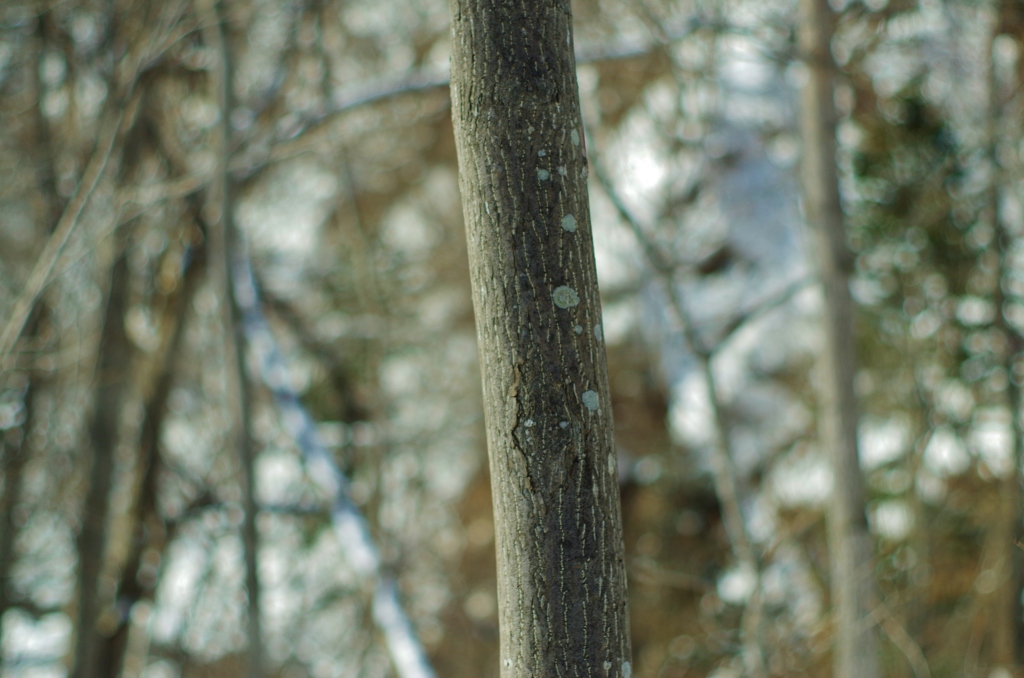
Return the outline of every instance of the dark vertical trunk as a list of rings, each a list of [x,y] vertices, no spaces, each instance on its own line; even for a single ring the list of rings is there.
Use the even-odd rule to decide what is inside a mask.
[[[169,395],[175,382],[175,365],[184,336],[185,320],[205,268],[201,252],[185,272],[178,291],[167,313],[175,317],[169,323],[170,335],[161,346],[158,366],[150,389],[143,394],[144,408],[139,440],[137,469],[140,475],[131,527],[132,532],[128,556],[117,587],[115,606],[117,617],[113,631],[101,640],[97,660],[98,676],[120,676],[125,663],[133,607],[141,600],[151,600],[157,583],[158,568],[166,543],[166,527],[158,509],[157,495],[160,464],[159,443]]]
[[[833,605],[835,609],[834,646],[834,674],[836,678],[876,678],[879,674],[875,625],[870,621],[876,602],[873,563],[873,541],[866,519],[863,480],[859,463],[857,433],[858,416],[854,387],[855,368],[854,309],[848,286],[852,258],[846,248],[836,160],[836,116],[833,85],[834,65],[830,49],[833,19],[827,0],[801,0],[801,48],[807,68],[807,81],[804,88],[802,110],[804,210],[814,237],[814,253],[824,294],[825,349],[822,362],[824,383],[823,438],[833,458],[834,488],[828,519]]]
[[[115,454],[125,389],[128,384],[133,351],[124,327],[124,317],[128,302],[129,273],[126,255],[121,253],[113,265],[107,305],[100,343],[88,436],[91,461],[87,494],[81,517],[81,527],[78,538],[78,608],[74,671],[73,678],[106,678],[99,673],[97,662],[100,637],[97,624],[104,598],[101,589],[101,576],[104,562],[110,497],[112,486]]]
[[[480,352],[495,515],[502,676],[631,676],[625,572],[610,401],[586,187],[587,165],[573,54],[571,13],[569,0],[452,0],[452,102]]]
[[[12,601],[11,591],[9,587],[10,573],[16,554],[17,527],[14,519],[16,508],[20,502],[22,489],[22,473],[29,453],[28,440],[33,427],[34,400],[43,379],[30,367],[27,374],[20,375],[27,380],[23,401],[26,415],[20,427],[7,431],[2,442],[2,470],[3,494],[0,500],[0,665],[3,660],[3,627],[2,620]],[[31,69],[35,96],[33,148],[31,154],[36,156],[36,179],[38,188],[34,213],[38,224],[37,231],[42,241],[52,232],[60,217],[64,205],[57,192],[49,124],[42,111],[43,87],[40,77],[50,21],[49,14],[43,13],[37,21],[35,68]],[[35,302],[26,323],[25,334],[30,341],[36,338],[44,322],[44,304]],[[5,380],[1,385],[10,386],[9,381]]]

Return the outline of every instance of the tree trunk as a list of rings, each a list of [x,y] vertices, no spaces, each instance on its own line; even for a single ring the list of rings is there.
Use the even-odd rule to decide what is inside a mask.
[[[1018,665],[1022,639],[1022,564],[1024,553],[1020,546],[1024,537],[1021,464],[1024,459],[1024,420],[1022,416],[1022,387],[1018,378],[1012,376],[1007,386],[1007,402],[1011,415],[1012,444],[1011,451],[1011,471],[1000,482],[1000,510],[994,529],[1000,585],[992,599],[992,630],[991,665],[1011,671]],[[1019,134],[1018,118],[1019,108],[1015,106],[1006,111],[1004,103],[1021,84],[1020,73],[1015,73],[1010,82],[1001,83],[996,75],[995,54],[995,39],[1010,28],[996,23],[988,46],[990,98],[988,129],[988,150],[991,173],[986,217],[997,234],[1000,272],[993,299],[999,311],[995,324],[1006,340],[1005,370],[1008,375],[1018,375],[1016,366],[1024,357],[1024,339],[1007,317],[1013,303],[1020,300],[1013,291],[1015,242],[1021,235],[1020,230],[1000,215],[1001,194],[1008,184],[1007,176],[1015,176],[1019,170],[1019,166],[1004,167],[1000,161],[999,144],[1004,135]]]
[[[160,440],[169,397],[175,382],[176,368],[184,338],[188,313],[205,270],[205,252],[199,249],[168,302],[167,316],[164,320],[165,335],[151,369],[152,380],[143,393],[144,406],[138,446],[137,466],[139,476],[135,493],[129,550],[116,590],[116,622],[111,631],[102,639],[97,655],[98,676],[121,676],[128,654],[132,612],[139,600],[152,600],[156,588],[158,573],[146,559],[156,553],[163,559],[167,540],[167,530],[158,506],[158,476],[160,469]]]
[[[495,516],[502,676],[631,676],[625,573],[612,420],[586,187],[587,167],[573,52],[571,13],[569,1],[452,0],[452,102],[480,352]]]
[[[36,392],[41,379],[31,379],[25,375],[26,382],[23,397],[23,405],[26,415],[21,425],[0,434],[0,478],[3,487],[0,497],[0,667],[4,662],[6,656],[3,643],[3,617],[11,607],[14,596],[10,574],[17,556],[16,544],[19,530],[15,517],[17,508],[21,501],[23,486],[23,472],[29,456],[29,437],[35,424]],[[38,323],[39,306],[29,322],[30,328]]]
[[[97,662],[100,639],[97,624],[102,605],[107,601],[110,591],[101,591],[101,577],[105,556],[109,502],[112,487],[116,445],[119,431],[125,390],[129,383],[133,349],[124,327],[124,318],[128,303],[129,272],[126,253],[121,252],[113,265],[110,285],[95,377],[96,384],[92,404],[94,408],[89,425],[89,441],[92,458],[88,489],[81,519],[82,523],[78,538],[78,614],[73,678],[100,678]]]
[[[234,188],[229,166],[231,152],[232,66],[226,23],[216,0],[203,0],[200,10],[206,22],[203,38],[218,56],[212,79],[220,112],[220,123],[217,135],[217,174],[211,185],[206,206],[212,263],[211,274],[212,282],[221,293],[228,406],[232,417],[231,443],[238,452],[244,513],[241,531],[245,568],[245,585],[247,596],[248,667],[246,678],[262,678],[265,672],[261,618],[261,592],[258,574],[258,555],[257,504],[255,498],[255,445],[252,432],[252,416],[249,390],[250,384],[245,363],[242,315],[231,282],[232,259],[239,244],[239,236],[234,219]]]
[[[1012,470],[1006,478],[1000,479],[1000,514],[996,522],[995,531],[999,552],[997,559],[1000,584],[992,600],[992,633],[991,666],[1012,670],[1018,665],[1022,639],[1022,556],[1021,546],[1024,535],[1022,528],[1022,500],[1020,468],[1024,435],[1024,423],[1021,419],[1021,386],[1012,383],[1009,389],[1013,423]],[[1010,333],[1008,342],[1013,352],[1008,362],[1018,361],[1024,350],[1020,336]]]
[[[877,634],[870,619],[877,602],[873,570],[873,540],[867,525],[862,475],[859,463],[857,436],[857,404],[853,387],[856,368],[852,301],[848,287],[851,258],[845,243],[836,160],[836,115],[833,86],[834,65],[830,49],[833,18],[826,0],[801,0],[801,49],[808,70],[803,94],[802,111],[804,210],[813,235],[820,278],[824,291],[825,347],[822,366],[824,380],[823,439],[833,456],[834,487],[828,526],[833,604],[835,609],[834,678],[876,678],[879,674]]]
[[[0,666],[4,661],[3,618],[12,604],[13,592],[10,588],[10,573],[17,555],[16,544],[18,529],[15,519],[15,512],[21,500],[24,468],[31,452],[28,440],[34,427],[35,402],[41,386],[46,380],[32,365],[23,376],[26,380],[23,398],[25,417],[20,426],[6,432],[1,440],[3,496],[0,500]],[[35,132],[30,141],[36,161],[36,216],[39,233],[43,242],[49,237],[59,220],[65,201],[59,197],[56,186],[52,137],[47,119],[42,110],[43,86],[40,75],[47,46],[47,30],[52,17],[45,13],[38,17],[35,46],[36,68],[32,69],[35,102],[33,119]],[[45,304],[38,300],[32,304],[26,323],[25,335],[31,341],[38,333],[44,322]],[[3,374],[2,386],[10,386],[12,373]],[[0,357],[0,372],[3,361]]]

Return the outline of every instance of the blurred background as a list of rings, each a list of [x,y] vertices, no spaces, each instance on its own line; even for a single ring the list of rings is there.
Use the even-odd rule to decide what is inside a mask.
[[[98,662],[96,675],[154,678],[261,675],[284,678],[398,676],[388,646],[407,619],[439,677],[497,676],[496,575],[480,384],[447,84],[449,11],[444,0],[120,0],[4,0],[0,5],[0,653],[0,674],[12,678],[65,676],[76,662]],[[827,452],[818,442],[822,296],[800,206],[799,92],[806,75],[796,46],[797,9],[794,0],[576,0],[575,46],[590,165],[590,192],[616,428],[630,593],[634,677],[743,676],[744,619],[755,617],[768,674],[775,676],[831,676],[832,612],[824,515],[833,482]],[[1012,677],[1021,627],[1021,402],[1024,295],[1020,50],[1024,5],[1010,0],[835,0],[839,163],[856,308],[861,457],[880,605],[869,622],[879,630],[883,676]],[[727,537],[712,471],[728,455],[753,563]],[[381,621],[378,581],[394,582],[406,617]],[[260,296],[226,301],[227,258],[244,284],[250,270]]]

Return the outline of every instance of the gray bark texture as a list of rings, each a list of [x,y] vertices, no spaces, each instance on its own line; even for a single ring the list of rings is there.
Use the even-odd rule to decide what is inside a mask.
[[[824,293],[825,348],[822,362],[824,382],[823,437],[833,459],[834,487],[828,522],[833,606],[835,610],[834,643],[834,678],[876,678],[879,674],[877,631],[871,620],[877,601],[873,563],[873,540],[868,528],[857,440],[858,413],[854,387],[856,368],[853,305],[849,290],[849,276],[852,260],[845,241],[836,159],[836,115],[833,84],[834,64],[830,48],[833,19],[827,0],[801,0],[800,44],[807,68],[802,110],[804,210],[814,238],[814,252]]]
[[[569,0],[451,0],[452,25],[451,94],[481,362],[496,534],[502,677],[593,676],[631,676],[625,570],[612,420],[586,184],[588,172],[573,53],[571,12]]]

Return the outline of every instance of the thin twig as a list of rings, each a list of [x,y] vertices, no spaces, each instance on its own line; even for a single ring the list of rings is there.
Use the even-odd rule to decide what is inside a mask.
[[[709,402],[717,435],[712,449],[711,462],[716,493],[722,506],[722,518],[733,554],[740,566],[748,569],[755,579],[755,586],[740,626],[745,645],[744,658],[751,673],[757,677],[765,674],[763,649],[760,642],[762,599],[760,592],[760,561],[752,544],[741,510],[737,474],[731,455],[732,445],[731,431],[726,421],[717,390],[717,384],[712,365],[714,350],[703,345],[697,333],[695,324],[675,281],[675,273],[679,267],[660,251],[647,235],[647,231],[625,205],[594,153],[591,149],[590,163],[600,184],[620,215],[633,232],[655,273],[661,280],[672,309],[680,323],[686,344],[697,360],[708,391]],[[594,149],[593,142],[588,140],[588,148]]]
[[[692,574],[665,569],[652,560],[638,558],[632,562],[629,572],[639,582],[651,585],[673,588],[680,590],[701,593],[712,589],[713,585],[704,579]]]
[[[323,110],[298,120],[266,157],[248,165],[239,157],[230,167],[240,181],[248,181],[275,163],[309,150],[309,142],[306,138],[339,116],[363,108],[407,95],[439,91],[447,88],[451,81],[447,71],[423,69],[398,76],[389,84],[380,85],[382,78],[375,78],[365,84],[350,87],[347,92],[332,96]],[[576,57],[577,65],[632,59],[650,54],[687,37],[699,30],[709,28],[721,31],[722,27],[695,17],[681,29],[664,35],[656,41],[638,43],[632,42],[591,50],[579,50]]]
[[[66,207],[36,262],[23,289],[15,303],[10,316],[0,335],[0,376],[11,368],[11,356],[39,296],[52,279],[53,271],[92,197],[104,176],[119,141],[133,124],[139,101],[135,89],[140,77],[148,70],[154,67],[165,53],[191,30],[181,22],[188,5],[184,0],[160,5],[161,14],[151,30],[137,44],[136,58],[125,58],[120,62],[115,85],[110,88],[118,94],[111,98],[94,150],[80,181],[76,192]]]
[[[931,672],[926,658],[920,646],[897,621],[886,605],[880,604],[871,612],[871,618],[886,634],[889,639],[907,659],[916,678],[931,678]]]
[[[395,579],[385,572],[366,520],[349,497],[349,482],[319,438],[314,421],[300,401],[299,396],[283,376],[289,372],[261,309],[258,291],[244,242],[240,241],[233,251],[232,266],[233,289],[238,305],[244,311],[243,326],[248,346],[260,365],[260,377],[272,394],[283,424],[302,453],[308,475],[331,500],[330,518],[335,532],[344,548],[349,565],[362,577],[377,580],[373,603],[373,619],[384,636],[396,672],[400,678],[431,678],[435,675],[410,621],[400,604]]]

